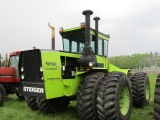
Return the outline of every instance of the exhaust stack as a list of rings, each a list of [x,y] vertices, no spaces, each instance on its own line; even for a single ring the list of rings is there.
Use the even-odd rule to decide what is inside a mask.
[[[49,28],[50,27],[52,31],[52,35],[51,48],[53,50],[55,50],[55,30],[54,26],[49,23],[48,24]]]
[[[98,21],[101,19],[98,17],[94,17],[93,21],[94,19],[95,21],[95,39],[96,37],[95,44],[95,54],[98,54]]]
[[[96,55],[95,57],[94,52],[91,46],[90,33],[90,15],[94,14],[92,13],[94,12],[90,10],[86,10],[81,13],[84,15],[85,15],[85,24],[86,22],[85,31],[85,43],[82,54],[81,58],[78,59],[78,61],[81,67],[91,67],[96,66],[97,62]]]
[[[90,46],[90,15],[94,14],[92,13],[94,12],[90,10],[86,10],[81,13],[84,15],[85,15],[85,21],[86,25],[85,32],[85,46]]]

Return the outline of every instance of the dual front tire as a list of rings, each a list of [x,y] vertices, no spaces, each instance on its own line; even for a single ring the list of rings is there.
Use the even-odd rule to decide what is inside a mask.
[[[125,120],[129,119],[129,118],[131,111],[131,103],[132,105],[131,98],[131,87],[128,78],[125,74],[118,72],[114,72],[106,74],[103,73],[94,73],[86,76],[82,82],[79,89],[78,93],[77,106],[78,112],[81,118],[85,120],[104,120],[108,119],[113,120],[118,119]]]
[[[131,100],[131,87],[128,78],[125,74],[118,72],[114,72],[106,75],[101,82],[100,85],[98,92],[97,101],[97,111],[101,120],[111,119],[112,120],[128,120],[130,116],[131,110],[131,105],[132,107]]]

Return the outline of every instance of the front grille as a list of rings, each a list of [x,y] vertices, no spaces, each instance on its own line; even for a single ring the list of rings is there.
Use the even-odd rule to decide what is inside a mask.
[[[42,73],[40,71],[40,67],[42,66],[41,57],[41,53],[39,49],[34,49],[36,50],[23,51],[21,52],[19,62],[19,71],[20,75],[24,75],[24,79],[23,80],[21,79],[22,81],[31,82],[38,82],[42,81],[40,79]],[[22,71],[21,73],[21,67],[25,68],[24,69],[23,73]]]

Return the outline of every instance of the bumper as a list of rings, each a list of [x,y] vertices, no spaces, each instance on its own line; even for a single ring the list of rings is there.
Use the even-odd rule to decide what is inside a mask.
[[[45,98],[46,97],[45,92],[44,83],[42,82],[43,83],[35,82],[37,83],[33,82],[35,83],[31,82],[22,82],[22,91],[24,96],[33,96],[41,98]]]

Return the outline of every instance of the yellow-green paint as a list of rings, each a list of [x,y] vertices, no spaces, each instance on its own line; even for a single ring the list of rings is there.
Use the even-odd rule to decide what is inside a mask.
[[[80,30],[81,29],[80,25],[79,27],[76,27],[68,29],[63,30],[63,32],[67,32],[75,30]]]
[[[81,30],[82,28],[79,26],[80,27],[76,27],[68,29],[65,29],[61,32],[63,33],[64,32],[68,32],[72,31]],[[99,33],[98,32],[98,36],[103,39],[107,40],[111,39],[110,38],[106,36]],[[95,33],[91,28],[90,30],[90,34],[95,35]],[[84,27],[83,29],[84,30]]]
[[[109,40],[110,38],[99,33],[98,32],[98,36],[103,39],[105,40]],[[90,34],[95,35],[95,33],[92,29],[90,32]]]
[[[68,96],[72,96],[76,94],[77,93],[77,89],[79,85],[80,81],[81,80],[76,78],[74,79],[65,79],[51,80],[45,81],[45,85],[46,99],[57,98],[57,97]]]
[[[42,59],[42,63],[43,73],[45,81],[46,81],[50,80],[54,78],[55,80],[55,78],[59,78],[62,76],[58,73],[61,73],[61,67],[60,54],[57,52],[43,52],[45,51],[41,52]],[[46,62],[53,63],[54,61],[55,65],[47,65]]]
[[[83,74],[87,72],[88,71],[79,72],[76,68],[76,74],[75,78],[69,79],[62,79],[62,69],[61,60],[61,56],[68,57],[76,58],[78,59],[82,55],[78,54],[64,52],[54,51],[41,51],[42,66],[43,70],[44,84],[45,88],[46,98],[47,99],[55,98],[65,96],[72,96],[76,94],[80,82],[83,78]],[[92,70],[97,71],[101,70],[110,72],[115,71],[119,71],[123,72],[127,74],[128,70],[126,69],[121,69],[115,66],[108,62],[108,59],[109,58],[96,55],[97,61],[99,63],[103,63],[104,65],[104,67],[93,67]],[[53,64],[46,64],[47,62]]]
[[[129,69],[122,69],[118,67],[117,67],[114,65],[110,63],[108,63],[108,72],[119,71],[117,72],[122,72],[126,74],[127,74]]]

